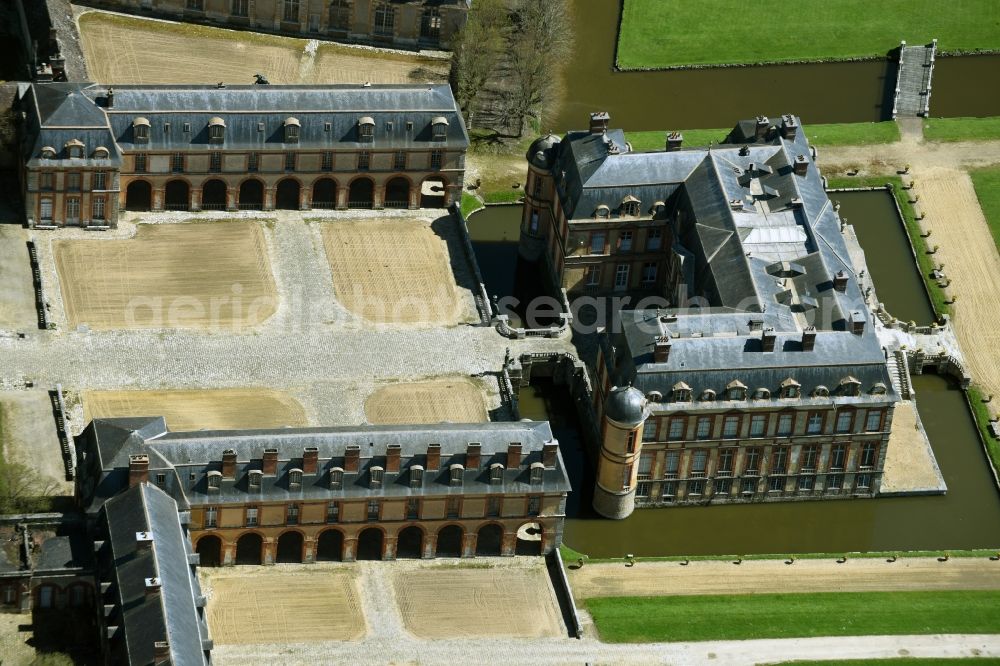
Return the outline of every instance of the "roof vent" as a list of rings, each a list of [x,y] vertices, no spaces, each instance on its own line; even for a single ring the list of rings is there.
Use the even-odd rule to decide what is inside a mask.
[[[158,594],[162,586],[161,581],[158,577],[152,577],[144,579],[145,590],[147,595]]]
[[[153,541],[153,537],[152,533],[144,531],[140,531],[135,533],[136,541],[138,548],[143,549],[148,549],[151,545]]]

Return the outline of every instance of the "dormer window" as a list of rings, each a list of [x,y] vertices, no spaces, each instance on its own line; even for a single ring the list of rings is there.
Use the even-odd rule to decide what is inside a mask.
[[[533,485],[538,485],[543,482],[544,466],[542,462],[533,462],[530,467],[530,483]]]
[[[770,390],[766,388],[758,388],[754,393],[754,399],[761,400],[766,400],[770,398]]]
[[[453,464],[449,466],[450,478],[450,486],[462,486],[464,474],[465,469],[463,465],[459,464]]]
[[[743,383],[738,380],[734,380],[727,385],[726,390],[728,400],[734,400],[741,401],[746,399],[747,393],[747,388]]]
[[[370,488],[375,489],[382,487],[384,472],[384,468],[379,466],[372,466],[369,471],[369,476]]]
[[[288,476],[289,489],[296,489],[301,487],[302,477],[302,470],[297,468],[289,471]]]
[[[56,158],[56,149],[50,146],[46,146],[41,149],[41,157],[45,159],[52,159]]]
[[[840,388],[843,395],[848,396],[859,396],[861,382],[852,376],[844,377],[840,382]]]
[[[814,397],[829,397],[829,389],[823,385],[818,385],[814,390]]]
[[[369,117],[362,117],[359,121],[359,141],[369,143],[373,142],[374,138],[375,123],[373,118]]]
[[[262,475],[263,477],[262,471],[258,469],[248,471],[248,485],[251,490],[259,490],[261,485]]]
[[[208,127],[209,131],[209,141],[213,143],[221,143],[224,141],[225,133],[225,123],[223,119],[218,117],[214,117],[210,119]]]
[[[711,389],[706,389],[701,395],[701,401],[714,401],[716,398],[716,392]]]
[[[218,491],[221,486],[222,474],[218,471],[212,471],[207,473],[207,486],[209,491]]]
[[[690,402],[692,395],[692,388],[684,382],[677,382],[672,388],[672,398],[674,402]]]
[[[423,466],[419,465],[411,465],[409,469],[409,479],[411,488],[418,488],[422,487],[424,472]]]
[[[109,150],[105,147],[99,146],[94,150],[93,157],[95,159],[107,159],[109,156]]]
[[[877,382],[871,389],[871,394],[876,395],[883,395],[887,392],[887,388],[885,384],[881,382]]]
[[[786,378],[781,384],[781,398],[796,398],[800,397],[801,386],[798,382],[791,378]]]
[[[149,139],[150,123],[145,117],[139,117],[133,120],[133,137],[135,143],[148,143]]]
[[[606,205],[602,204],[597,207],[595,213],[595,217],[600,218],[606,218],[610,217],[610,208]]]
[[[435,141],[444,141],[446,138],[448,126],[449,125],[448,121],[445,117],[439,116],[432,119],[432,139]]]
[[[342,488],[344,470],[340,467],[332,467],[329,472],[329,480],[330,488],[333,489],[338,490]]]
[[[500,463],[494,463],[490,465],[490,485],[500,485],[503,481],[504,465]]]
[[[630,216],[635,217],[639,216],[641,201],[632,195],[627,195],[622,201],[620,208],[622,216]]]
[[[285,143],[299,143],[300,127],[299,120],[293,117],[288,117],[284,123],[284,139]]]

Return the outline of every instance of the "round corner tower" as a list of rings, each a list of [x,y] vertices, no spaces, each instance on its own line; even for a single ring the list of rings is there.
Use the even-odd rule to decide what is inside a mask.
[[[594,493],[593,507],[602,516],[613,519],[624,519],[634,511],[639,456],[641,455],[643,425],[647,416],[646,399],[642,392],[633,387],[613,387],[606,398],[602,428],[601,445],[597,469],[597,480]]]
[[[560,146],[560,138],[552,133],[535,140],[528,149],[526,157],[529,167],[524,189],[525,194],[519,242],[519,255],[530,263],[539,261],[546,249],[547,236],[551,221],[554,184],[551,170]]]

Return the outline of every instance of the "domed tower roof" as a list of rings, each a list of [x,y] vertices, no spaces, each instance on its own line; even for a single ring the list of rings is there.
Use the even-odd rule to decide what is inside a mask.
[[[526,155],[527,160],[533,165],[540,168],[547,169],[551,166],[552,160],[556,151],[554,150],[560,143],[561,139],[557,136],[553,134],[548,134],[537,139],[530,145]]]
[[[608,418],[624,425],[637,426],[643,422],[646,416],[646,399],[642,392],[634,387],[612,387],[605,404],[605,414]]]

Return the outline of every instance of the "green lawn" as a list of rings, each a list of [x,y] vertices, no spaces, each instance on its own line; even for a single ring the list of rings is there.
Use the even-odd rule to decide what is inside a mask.
[[[945,5],[939,0],[885,0],[875,3],[865,0],[830,0],[756,5],[737,0],[624,0],[618,47],[618,66],[624,69],[659,68],[673,66],[834,59],[883,56],[905,39],[910,44],[927,43],[937,37],[942,51],[1000,48],[1000,4],[994,0],[952,0]],[[772,28],[778,24],[792,28],[775,32]]]
[[[1000,166],[970,170],[970,175],[974,185],[977,196],[996,246],[1000,252]]]
[[[461,209],[463,216],[467,217],[474,211],[483,206],[483,204],[478,197],[467,192],[463,192],[461,202]]]
[[[934,309],[938,315],[950,314],[950,306],[946,301],[944,290],[929,276],[936,266],[934,256],[928,253],[928,240],[921,236],[920,224],[916,219],[913,207],[908,200],[908,192],[902,189],[902,178],[895,176],[845,177],[829,178],[827,186],[831,189],[857,187],[874,187],[883,186],[888,183],[893,185],[893,192],[903,214],[905,227],[915,251],[918,267],[928,289]]]
[[[939,591],[935,592],[884,592],[638,597],[611,597],[590,599],[585,602],[602,640],[615,643],[638,642],[724,640],[834,636],[941,634],[959,633],[988,634],[1000,632],[1000,591]]]
[[[803,125],[810,144],[818,146],[865,145],[892,143],[900,139],[899,126],[893,120],[874,123],[810,124]],[[666,131],[627,132],[627,138],[635,151],[663,150],[665,146]],[[697,130],[683,130],[684,146],[706,146],[710,143],[718,144],[725,139],[731,129],[701,129]]]
[[[935,118],[924,120],[923,127],[925,140],[932,141],[963,141],[1000,140],[1000,116],[979,118],[971,117],[945,118]]]
[[[919,666],[954,666],[974,664],[976,666],[1000,666],[1000,658],[964,657],[966,658],[907,658],[873,659],[832,660],[818,661],[800,661],[782,662],[772,666]]]

